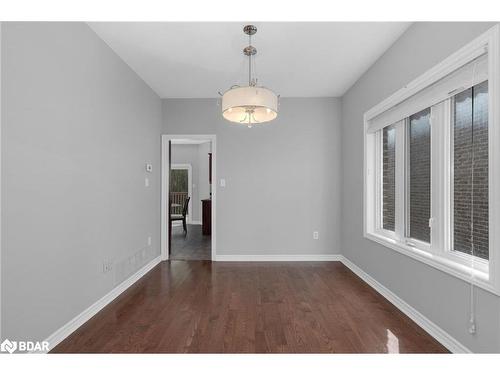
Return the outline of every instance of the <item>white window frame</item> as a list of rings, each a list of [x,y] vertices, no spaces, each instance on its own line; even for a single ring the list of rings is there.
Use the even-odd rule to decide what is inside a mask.
[[[500,107],[500,35],[499,26],[497,25],[486,32],[382,102],[365,113],[364,118],[364,236],[369,239],[461,279],[474,284],[497,295],[500,295]],[[407,163],[406,150],[408,146],[406,137],[407,119],[395,126],[396,132],[396,209],[395,213],[396,227],[395,232],[384,230],[381,225],[382,185],[381,131],[368,132],[369,121],[433,84],[457,69],[473,60],[481,48],[486,49],[488,53],[488,84],[489,116],[488,120],[489,152],[489,261],[451,250],[451,246],[452,180],[451,126],[436,126],[432,124],[443,123],[452,124],[452,97],[431,107],[431,245],[411,239],[412,247],[405,235],[406,193],[399,187],[406,186],[406,168],[401,162]]]

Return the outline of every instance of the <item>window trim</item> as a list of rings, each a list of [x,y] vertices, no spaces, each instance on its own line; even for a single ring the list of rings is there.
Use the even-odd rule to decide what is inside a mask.
[[[476,285],[495,294],[500,296],[500,172],[492,173],[500,170],[500,91],[500,26],[496,25],[388,98],[369,110],[364,115],[364,237],[456,277]],[[402,214],[405,196],[400,189],[396,189],[396,232],[391,232],[380,228],[381,219],[377,219],[381,202],[380,198],[381,180],[379,161],[374,155],[380,155],[381,142],[379,132],[368,133],[369,121],[394,106],[414,95],[477,57],[486,49],[488,53],[488,79],[489,91],[488,95],[489,151],[489,243],[490,251],[488,262],[475,256],[471,267],[471,255],[450,251],[450,216],[451,202],[448,202],[451,191],[444,188],[452,185],[450,178],[450,129],[444,130],[432,123],[437,116],[451,116],[451,98],[435,106],[431,112],[431,139],[436,135],[442,140],[448,140],[445,147],[431,143],[431,158],[437,158],[437,162],[431,162],[431,210],[432,224],[441,228],[431,232],[431,236],[438,235],[436,240],[433,236],[429,248],[412,247],[408,245],[404,236],[404,221],[397,218]],[[405,126],[396,126],[396,154],[405,152]],[[398,164],[398,160],[406,160],[396,157],[396,185],[401,187],[401,180],[406,178],[404,168]]]

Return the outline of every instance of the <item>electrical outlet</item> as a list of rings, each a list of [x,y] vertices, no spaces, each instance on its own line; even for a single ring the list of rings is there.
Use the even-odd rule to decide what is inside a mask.
[[[313,238],[314,240],[318,240],[319,238],[319,233],[318,231],[314,231],[313,234]]]
[[[148,236],[147,241],[147,245],[150,246],[152,245],[152,240],[151,236]]]
[[[104,261],[103,264],[103,273],[107,273],[111,271],[113,267],[113,265],[111,261]]]
[[[474,320],[471,320],[469,323],[469,332],[472,336],[473,335],[476,333],[476,325]]]

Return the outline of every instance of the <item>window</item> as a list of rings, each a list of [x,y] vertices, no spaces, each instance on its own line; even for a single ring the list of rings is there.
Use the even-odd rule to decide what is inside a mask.
[[[389,126],[383,129],[383,159],[382,163],[383,173],[383,196],[382,203],[383,201],[382,228],[391,231],[395,231],[395,131],[394,127]]]
[[[430,233],[429,220],[431,216],[431,178],[430,117],[430,107],[420,112],[409,117],[409,163],[408,168],[409,178],[408,189],[409,201],[408,214],[409,218],[408,223],[408,237],[430,243]]]
[[[188,168],[181,169],[181,167],[174,167],[170,170],[170,194],[171,210],[171,214],[182,214],[182,209],[186,200],[189,195],[189,172]]]
[[[192,196],[192,168],[191,164],[178,164],[172,163],[169,176],[170,192],[169,198],[170,206],[170,214],[181,214],[187,198]],[[192,199],[188,203],[188,207],[187,218],[189,224],[192,219]]]
[[[496,63],[496,54],[489,56],[500,49],[499,27],[495,27],[381,103],[365,113],[365,174],[364,227],[365,237],[500,295],[500,201],[492,198],[500,196],[500,110],[500,81],[500,64]]]
[[[170,190],[173,192],[185,192],[187,195],[188,189],[188,170],[187,168],[185,169],[172,169],[170,173],[170,177],[171,183]]]
[[[454,100],[453,148],[453,243],[453,250],[479,257],[485,259],[489,258],[489,227],[488,194],[489,190],[488,183],[488,82],[486,81],[455,95]]]

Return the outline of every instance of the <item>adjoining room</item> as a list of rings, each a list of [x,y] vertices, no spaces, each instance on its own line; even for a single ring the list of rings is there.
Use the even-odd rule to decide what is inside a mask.
[[[169,260],[211,260],[212,206],[212,179],[212,144],[210,139],[192,139],[172,138],[170,142],[170,150],[169,193],[171,238],[169,256]]]

